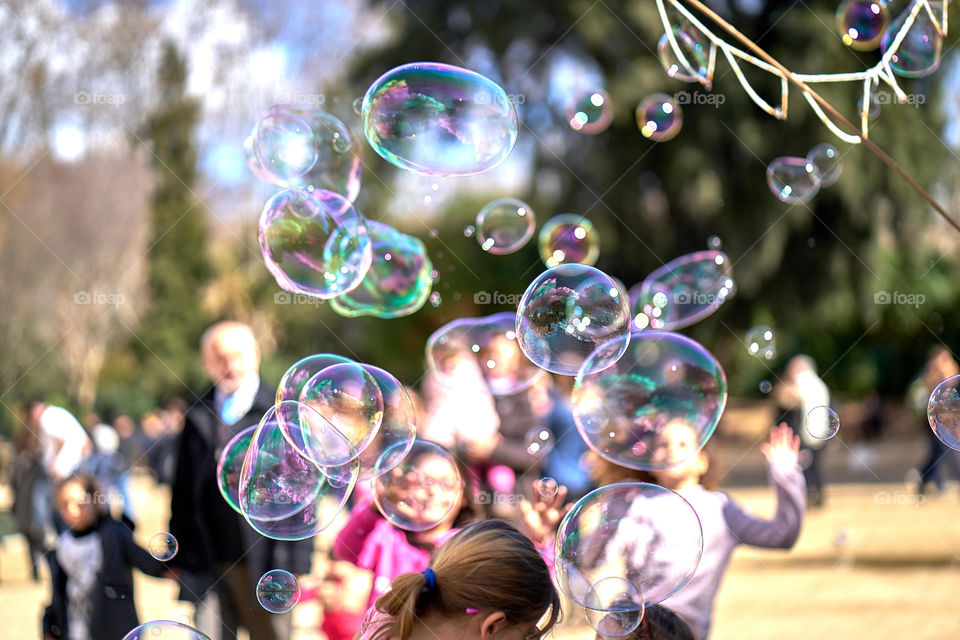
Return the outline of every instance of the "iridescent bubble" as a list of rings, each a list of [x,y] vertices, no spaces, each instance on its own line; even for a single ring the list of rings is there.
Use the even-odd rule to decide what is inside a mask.
[[[312,137],[315,161],[309,169],[301,174],[281,176],[264,166],[256,152],[255,144],[257,129],[251,135],[248,150],[246,145],[248,164],[253,172],[259,179],[286,189],[322,189],[336,192],[352,202],[359,195],[362,163],[362,146],[344,123],[334,116],[319,109],[299,107],[287,104],[272,105],[260,121],[275,119],[306,123]]]
[[[818,406],[810,409],[805,419],[804,426],[807,433],[813,438],[819,440],[826,440],[831,438],[838,433],[840,426],[840,422],[836,413],[829,406]]]
[[[289,572],[279,569],[274,569],[263,574],[258,582],[256,590],[257,600],[264,609],[272,613],[280,614],[290,611],[299,601],[301,593],[299,583],[296,577]]]
[[[720,250],[722,247],[722,240],[717,236],[709,236],[707,244],[709,250]]]
[[[556,496],[559,490],[559,485],[558,481],[550,477],[544,477],[539,480],[537,484],[537,490],[540,496],[550,498]]]
[[[439,63],[413,63],[394,68],[377,79],[366,92],[362,107],[364,132],[372,148],[387,161],[398,167],[426,175],[473,175],[492,169],[507,157],[516,143],[518,132],[518,120],[514,106],[504,91],[492,81],[470,70]]]
[[[317,143],[309,124],[301,118],[289,113],[268,111],[258,122],[253,133],[253,150],[262,168],[274,179],[281,182],[301,176],[307,172],[316,164],[318,157]]]
[[[680,107],[672,97],[663,93],[656,93],[642,99],[638,104],[636,110],[636,121],[642,135],[656,142],[664,142],[673,139],[679,132],[682,126],[682,113]]]
[[[702,530],[696,511],[682,496],[658,485],[643,483],[618,483],[596,489],[579,500],[561,522],[556,537],[555,580],[561,591],[579,606],[595,605],[606,588],[594,589],[603,580],[612,578],[625,580],[640,597],[646,607],[659,603],[680,590],[692,577],[699,563],[702,552]]]
[[[430,273],[434,269],[421,239],[400,232],[385,224],[373,221],[366,221],[372,248],[372,262],[360,286],[333,299],[330,305],[336,313],[346,317],[371,316],[383,318],[393,318],[411,315],[420,309],[429,298],[433,282]]]
[[[331,433],[330,426],[346,438],[356,453],[362,452],[373,439],[381,425],[384,409],[382,393],[376,379],[363,365],[356,363],[343,363],[332,365],[318,373],[304,385],[298,402],[315,410],[325,421],[303,421],[304,412],[300,412],[304,449],[301,453],[319,465],[340,464],[348,462],[350,458],[332,457],[328,440]],[[311,428],[319,426],[319,431],[315,434]]]
[[[324,299],[334,298],[359,286],[372,263],[372,250],[365,219],[342,196],[330,191],[319,190],[309,191],[290,190],[277,193],[266,204],[259,222],[259,243],[265,264],[281,288],[291,292],[309,295]]]
[[[383,474],[394,468],[406,456],[413,444],[416,434],[416,414],[413,403],[405,387],[390,373],[373,365],[363,364],[363,368],[376,381],[381,393],[383,404],[383,413],[381,423],[370,442],[362,450],[359,455],[360,467],[358,481],[368,480],[378,474]]]
[[[610,349],[617,348],[617,344],[602,346],[586,360],[577,378],[571,398],[574,419],[581,435],[589,447],[606,459],[620,466],[644,470],[660,470],[668,468],[696,454],[707,442],[716,428],[727,399],[726,379],[722,367],[702,345],[680,334],[662,331],[642,331],[633,334],[632,340],[620,339],[626,353],[611,367],[599,371],[594,368],[593,359],[605,360]]]
[[[631,288],[630,297],[635,329],[658,329],[675,330],[692,325],[715,312],[733,293],[732,263],[726,254],[719,251],[703,251],[680,256],[652,272],[638,285]]]
[[[524,439],[525,449],[528,454],[535,457],[541,457],[547,455],[553,448],[555,444],[555,440],[553,434],[548,427],[540,425],[529,429],[525,434]]]
[[[236,434],[223,449],[218,460],[217,473],[217,481],[220,492],[225,500],[236,512],[241,513],[239,502],[239,484],[243,461],[257,426],[251,426]]]
[[[516,340],[516,313],[504,312],[481,318],[461,318],[445,325],[433,333],[427,340],[426,353],[427,365],[441,384],[452,387],[460,383],[463,372],[461,367],[465,364],[480,372],[492,395],[499,396],[513,395],[526,389],[542,376],[543,372],[523,354]]]
[[[814,172],[816,176],[820,181],[821,188],[825,188],[834,184],[837,180],[842,170],[842,166],[838,150],[832,145],[828,143],[822,143],[812,148],[805,158],[814,165]]]
[[[612,103],[606,92],[600,90],[588,92],[576,100],[568,115],[568,121],[571,128],[581,133],[594,135],[606,131],[613,119],[613,112]]]
[[[435,308],[439,307],[442,302],[441,296],[439,292],[432,292],[429,297],[429,301],[431,305]]]
[[[925,7],[921,8],[901,43],[890,59],[890,66],[894,73],[903,77],[912,78],[924,77],[934,72],[939,67],[943,37],[930,17]],[[885,55],[899,33],[918,0],[914,1],[888,26],[881,39],[881,50]],[[943,4],[939,2],[930,2],[929,5],[939,21]]]
[[[768,380],[762,380],[758,386],[760,392],[766,394],[772,392],[772,383]]]
[[[815,197],[820,188],[820,181],[814,164],[806,158],[792,157],[777,157],[767,167],[766,176],[768,185],[771,191],[779,200],[791,204],[805,203]]]
[[[284,374],[277,388],[276,403],[287,401],[298,401],[307,382],[316,375],[331,365],[354,362],[348,358],[333,354],[314,354],[301,359],[289,368]]]
[[[528,204],[516,199],[502,198],[491,202],[484,206],[477,215],[476,223],[477,239],[483,249],[489,253],[500,255],[513,253],[523,247],[533,235],[536,225],[534,213]]]
[[[637,588],[625,578],[612,576],[600,579],[586,594],[585,614],[589,624],[602,638],[621,637],[628,635],[638,627],[644,615],[645,607],[642,596]]]
[[[348,440],[331,426],[326,433],[327,455],[330,459],[349,459],[345,464],[320,467],[301,455],[287,439],[278,422],[278,414],[283,413],[287,424],[314,423],[310,431],[315,435],[321,430],[315,425],[327,422],[310,407],[294,402],[282,402],[268,410],[257,427],[241,471],[240,500],[241,511],[250,526],[262,535],[279,540],[299,540],[314,536],[335,521],[355,486],[359,471],[359,461]],[[250,514],[265,515],[269,518],[257,518]]]
[[[352,102],[352,109],[356,115],[362,115],[363,97],[356,97]]]
[[[927,415],[929,423],[935,435],[946,445],[955,450],[960,450],[960,376],[953,376],[942,381],[930,395],[927,406]]]
[[[697,29],[685,21],[683,25],[675,25],[672,30],[678,47],[686,60],[687,66],[682,63],[674,50],[666,33],[658,40],[657,53],[663,67],[669,77],[686,82],[699,82],[703,84],[710,84],[709,56],[712,46],[709,40]]]
[[[466,225],[463,230],[463,235],[468,238],[473,237],[476,231],[476,227],[473,225]]]
[[[397,466],[385,473],[377,475],[373,483],[374,502],[381,513],[393,526],[409,531],[423,531],[434,528],[456,512],[463,503],[462,480],[455,461],[445,449],[431,442],[416,440],[409,452]]]
[[[890,21],[890,14],[885,2],[878,0],[844,0],[837,9],[835,18],[837,26],[844,44],[858,51],[867,51],[875,49],[880,45],[881,38]]]
[[[521,350],[537,367],[563,375],[575,375],[588,357],[597,349],[610,345],[602,354],[591,359],[591,371],[599,371],[613,364],[623,355],[629,342],[630,330],[629,299],[619,284],[602,272],[592,267],[579,264],[564,264],[549,269],[533,280],[521,298],[516,315],[516,337]]]
[[[175,536],[168,532],[160,532],[151,537],[149,545],[149,549],[152,556],[156,559],[162,561],[169,561],[176,555],[179,547],[178,542]]]
[[[548,268],[567,263],[594,265],[599,257],[600,239],[591,222],[585,217],[575,214],[561,214],[548,220],[541,229],[538,236],[539,255]]]
[[[774,332],[770,327],[759,325],[751,328],[747,331],[745,338],[745,343],[749,354],[763,360],[771,360],[775,358],[777,354],[776,347],[776,340]]]
[[[134,628],[125,635],[122,640],[210,640],[210,638],[193,627],[178,622],[166,620],[158,620],[144,623]]]

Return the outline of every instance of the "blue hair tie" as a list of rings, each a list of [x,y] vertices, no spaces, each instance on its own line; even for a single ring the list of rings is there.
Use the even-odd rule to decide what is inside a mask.
[[[428,568],[421,573],[425,577],[426,583],[425,590],[432,590],[436,585],[436,573],[430,568]]]

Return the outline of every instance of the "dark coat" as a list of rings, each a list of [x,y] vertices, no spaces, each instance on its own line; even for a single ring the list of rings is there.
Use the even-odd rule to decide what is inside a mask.
[[[134,542],[131,531],[124,525],[108,517],[103,517],[96,527],[101,540],[103,562],[93,593],[93,608],[90,622],[89,637],[99,640],[121,640],[128,632],[139,624],[134,601],[132,568],[136,568],[148,575],[159,577],[167,570],[165,564],[157,560]],[[43,616],[43,633],[56,638],[69,638],[68,619],[67,574],[57,561],[55,553],[50,553],[52,585],[52,599]]]
[[[217,564],[246,563],[252,591],[262,574],[271,569],[280,568],[299,574],[309,573],[313,546],[313,539],[292,542],[274,540],[260,535],[222,498],[216,481],[217,465],[222,448],[232,436],[257,423],[274,403],[274,392],[262,383],[251,410],[234,425],[228,426],[221,421],[216,409],[213,388],[186,412],[184,428],[179,438],[177,463],[172,486],[170,532],[178,539],[179,551],[171,562],[181,570],[180,600],[198,602],[214,584],[218,575]]]

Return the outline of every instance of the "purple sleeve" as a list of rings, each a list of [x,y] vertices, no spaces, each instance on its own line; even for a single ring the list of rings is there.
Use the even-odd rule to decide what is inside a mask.
[[[723,513],[728,529],[737,542],[759,547],[787,549],[793,547],[799,536],[805,511],[805,501],[806,487],[802,472],[798,464],[770,464],[769,469],[770,480],[775,490],[777,503],[774,517],[770,520],[761,519],[749,514],[728,497],[723,508]]]

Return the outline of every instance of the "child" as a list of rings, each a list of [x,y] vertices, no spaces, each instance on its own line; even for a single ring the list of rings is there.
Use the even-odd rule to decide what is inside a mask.
[[[378,599],[374,608],[369,611],[357,636],[358,640],[489,640],[494,637],[506,640],[537,640],[551,629],[560,618],[560,599],[553,585],[547,565],[529,539],[505,522],[496,520],[472,523],[454,535],[438,549],[429,567],[421,573],[408,573],[394,579],[388,592]],[[549,611],[549,616],[541,628],[536,625]]]
[[[763,444],[761,450],[768,463],[770,479],[776,491],[777,501],[776,513],[771,520],[763,520],[749,514],[724,493],[706,490],[699,482],[709,467],[707,456],[701,451],[697,451],[698,435],[690,425],[679,419],[665,425],[654,444],[653,460],[683,460],[668,469],[651,472],[657,483],[680,494],[694,507],[701,522],[703,533],[703,552],[698,568],[689,582],[678,592],[663,603],[686,621],[700,640],[705,639],[709,634],[715,598],[735,546],[742,543],[760,547],[790,549],[799,536],[805,509],[805,481],[798,461],[799,439],[784,422],[772,429],[769,443]]]
[[[83,640],[118,640],[139,624],[134,603],[132,566],[149,575],[172,577],[166,566],[136,544],[129,529],[111,518],[102,504],[105,500],[95,479],[86,474],[76,474],[63,481],[55,490],[56,505],[67,527],[59,538],[57,548],[51,560],[52,574],[52,601],[45,611],[43,619],[44,639]]]

